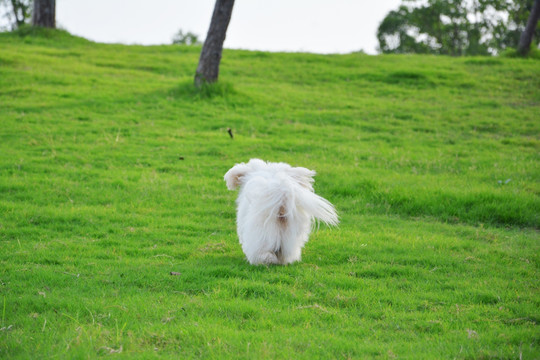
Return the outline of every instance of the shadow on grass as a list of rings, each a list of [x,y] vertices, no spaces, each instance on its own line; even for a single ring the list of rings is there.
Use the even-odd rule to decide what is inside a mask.
[[[363,78],[369,81],[376,82],[380,82],[392,85],[404,86],[422,89],[436,87],[436,83],[425,74],[421,72],[411,71],[398,71],[387,74],[364,74]]]
[[[217,98],[228,98],[239,94],[231,83],[219,81],[219,82],[208,84],[204,84],[199,88],[195,87],[192,80],[188,80],[181,83],[170,92],[171,96],[178,99],[194,99],[201,100]]]
[[[534,47],[536,46],[532,45],[531,46],[530,50],[527,55],[523,56],[524,55],[519,54],[517,50],[512,48],[509,48],[505,50],[501,53],[501,57],[511,58],[532,59],[536,60],[540,60],[540,49]]]
[[[368,180],[358,181],[353,185],[336,180],[336,184],[329,189],[333,198],[361,198],[365,203],[365,207],[360,207],[361,211],[377,213],[395,214],[410,217],[432,217],[444,222],[453,223],[468,223],[474,225],[485,223],[495,226],[514,226],[540,229],[540,224],[538,214],[540,210],[538,201],[531,196],[509,192],[482,190],[456,191],[437,189],[429,191],[424,189],[392,186],[374,181]]]

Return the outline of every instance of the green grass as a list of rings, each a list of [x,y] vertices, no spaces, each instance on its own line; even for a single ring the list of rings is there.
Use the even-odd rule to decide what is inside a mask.
[[[127,358],[297,358],[534,359],[540,357],[539,229],[540,225],[540,63],[536,59],[284,54],[225,50],[221,67],[221,82],[200,92],[190,86],[201,48],[178,46],[128,46],[97,44],[60,32],[0,34],[0,305],[0,358],[93,358],[104,356]],[[252,267],[245,260],[235,233],[235,195],[226,189],[222,176],[231,166],[254,157],[317,169],[316,191],[336,205],[342,222],[338,228],[316,230],[304,250],[302,262],[284,267]]]

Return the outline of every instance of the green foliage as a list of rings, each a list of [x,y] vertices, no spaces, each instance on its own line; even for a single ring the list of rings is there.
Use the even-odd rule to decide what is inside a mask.
[[[127,46],[93,43],[55,30],[32,35],[0,34],[0,308],[0,358],[168,358],[423,359],[540,358],[538,332],[540,241],[539,133],[540,69],[536,60],[511,58],[395,56],[281,54],[225,50],[219,82],[200,93],[191,83],[201,48],[188,46]],[[232,165],[256,157],[317,169],[315,190],[336,205],[342,222],[337,229],[318,228],[305,246],[302,262],[286,267],[252,267],[245,261],[235,233],[235,192],[227,191],[222,176]]]
[[[24,25],[10,32],[0,32],[0,41],[8,43],[21,41],[27,44],[53,46],[64,48],[68,48],[75,45],[84,45],[92,43],[88,40],[77,36],[72,35],[65,30],[41,27],[36,27],[28,25]]]
[[[523,58],[523,55],[519,54],[517,50],[512,48],[507,48],[502,54],[501,52],[501,56],[505,57],[514,58]],[[540,59],[540,49],[537,48],[533,46],[531,46],[531,47],[525,58],[538,59]]]
[[[456,56],[463,55],[484,55],[495,54],[509,47],[517,47],[521,33],[524,28],[534,0],[520,0],[516,1],[494,0],[485,1],[477,0],[460,0],[456,1],[442,0],[405,0],[403,4],[396,10],[390,12],[381,23],[378,29],[377,35],[380,51],[384,53],[403,53],[440,54]],[[540,26],[535,33],[537,41],[540,37]]]
[[[196,34],[190,32],[184,33],[181,29],[173,36],[172,43],[172,44],[185,45],[201,45],[201,42]]]
[[[32,0],[0,0],[0,13],[4,12],[4,17],[8,20],[13,30],[22,27],[30,21],[33,2]]]

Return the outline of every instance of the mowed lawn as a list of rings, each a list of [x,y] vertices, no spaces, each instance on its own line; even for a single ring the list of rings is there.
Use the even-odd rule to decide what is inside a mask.
[[[530,59],[449,57],[286,54],[225,50],[218,85],[197,92],[191,85],[201,47],[171,46],[128,46],[97,44],[56,31],[30,34],[0,34],[0,358],[236,358],[329,359],[333,358],[428,359],[540,359],[540,236],[540,61]],[[254,157],[317,170],[315,191],[336,205],[341,222],[338,228],[318,227],[304,249],[302,262],[287,266],[249,266],[241,250],[235,230],[235,192],[228,192],[222,177],[231,166]]]

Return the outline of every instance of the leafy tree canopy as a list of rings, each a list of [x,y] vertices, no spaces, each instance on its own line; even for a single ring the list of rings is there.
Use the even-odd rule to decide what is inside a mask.
[[[184,33],[184,31],[180,29],[173,37],[172,42],[173,44],[190,45],[200,45],[201,43],[197,35],[191,32],[188,32]]]
[[[496,54],[508,47],[517,47],[520,35],[524,28],[534,0],[403,0],[402,5],[396,10],[390,11],[380,24],[377,33],[379,44],[379,50],[383,53],[421,53],[440,54],[457,56],[462,55],[483,55]],[[535,30],[535,39],[540,38],[540,26]]]
[[[1,16],[5,17],[9,23],[10,29],[16,29],[22,26],[30,21],[31,17],[31,13],[33,2],[32,0],[0,0],[0,12]]]

